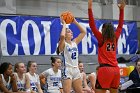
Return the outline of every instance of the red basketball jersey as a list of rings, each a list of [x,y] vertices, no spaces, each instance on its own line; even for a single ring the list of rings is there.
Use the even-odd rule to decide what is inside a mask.
[[[99,64],[108,64],[112,66],[117,66],[118,64],[116,57],[117,43],[119,37],[122,31],[123,21],[124,13],[124,9],[120,9],[119,24],[115,33],[116,37],[116,41],[115,39],[112,43],[110,40],[108,40],[103,43],[103,37],[102,35],[96,27],[94,20],[93,13],[92,14],[92,9],[88,9],[89,17],[89,24],[91,29],[98,41],[98,58]]]

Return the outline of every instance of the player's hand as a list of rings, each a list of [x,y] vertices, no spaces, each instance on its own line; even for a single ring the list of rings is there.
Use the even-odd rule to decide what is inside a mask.
[[[120,2],[118,2],[118,6],[120,9],[124,9],[124,8],[126,4],[125,0],[120,0]]]
[[[92,4],[93,0],[88,0],[88,9],[91,9],[92,8]]]
[[[11,82],[16,81],[16,76],[13,74],[10,75],[11,78]]]
[[[60,16],[60,19],[63,25],[66,25],[66,23],[63,18],[64,17]]]
[[[74,17],[73,22],[74,23],[78,22],[77,21]]]
[[[74,24],[78,24],[77,20],[74,18],[73,21]]]

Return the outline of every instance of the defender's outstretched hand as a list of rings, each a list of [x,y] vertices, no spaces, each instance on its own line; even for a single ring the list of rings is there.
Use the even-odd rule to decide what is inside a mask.
[[[125,0],[120,0],[119,4],[118,2],[118,6],[120,9],[124,9],[124,8],[126,4]]]
[[[88,9],[91,9],[92,8],[92,4],[93,0],[88,0]]]

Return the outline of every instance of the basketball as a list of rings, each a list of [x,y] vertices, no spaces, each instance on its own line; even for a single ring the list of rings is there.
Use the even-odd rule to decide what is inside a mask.
[[[61,16],[66,23],[67,24],[69,24],[73,22],[74,18],[73,14],[71,12],[67,11],[62,13],[61,12]]]

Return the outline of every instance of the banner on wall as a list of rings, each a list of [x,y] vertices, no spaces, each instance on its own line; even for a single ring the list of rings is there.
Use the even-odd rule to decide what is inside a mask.
[[[57,49],[60,33],[62,28],[62,24],[60,23],[60,19],[55,17],[45,17],[27,16],[1,16],[0,19],[0,39],[2,54],[3,56],[30,55],[56,55],[56,47]],[[120,54],[135,54],[138,48],[138,40],[137,27],[136,22],[131,21],[133,22],[125,22],[123,26],[123,30],[121,35],[118,41],[118,49],[117,53]],[[87,32],[87,34],[82,41],[78,46],[79,52],[79,54],[88,55],[95,55],[99,53],[97,53],[98,47],[97,41],[96,39],[92,33],[90,28],[89,27],[88,20],[77,19],[77,20],[84,28]],[[75,38],[80,32],[78,28],[73,24],[67,25],[67,27],[71,29],[73,32]],[[105,20],[96,20],[96,24],[98,29],[101,30],[102,26],[102,24],[107,21]],[[119,25],[117,21],[112,21],[113,24],[115,28]]]

